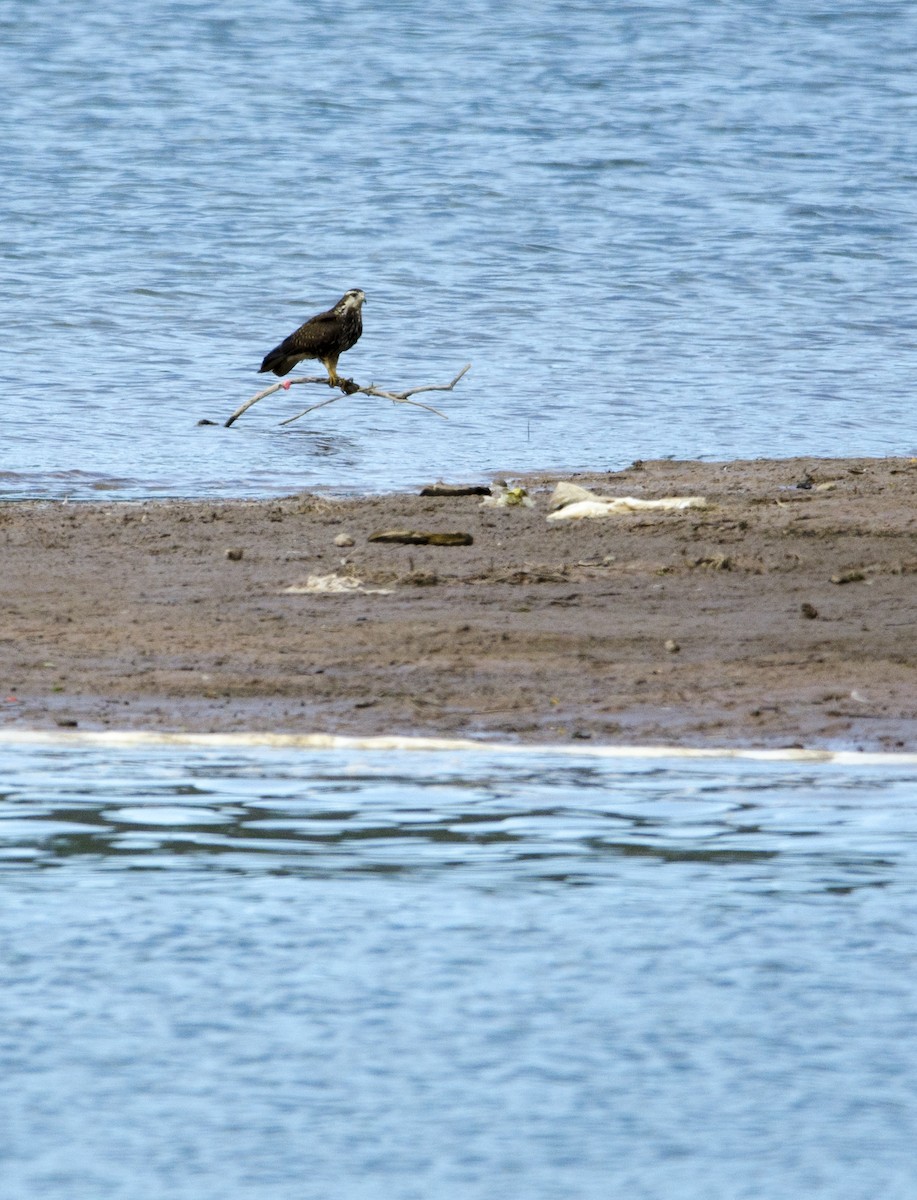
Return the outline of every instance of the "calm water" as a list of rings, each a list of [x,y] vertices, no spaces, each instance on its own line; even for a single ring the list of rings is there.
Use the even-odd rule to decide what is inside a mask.
[[[0,1195],[11,1200],[238,1200],[461,1200],[589,1198],[910,1200],[917,1185],[917,1050],[913,1035],[917,1009],[917,768],[616,760],[534,755],[76,748],[0,746],[0,1078]]]
[[[306,488],[374,489],[530,467],[617,467],[637,457],[914,452],[913,381],[917,373],[917,5],[880,0],[848,6],[807,0],[721,0],[717,3],[435,0],[225,0],[5,1],[0,10],[0,178],[4,414],[0,496],[266,495]],[[282,430],[276,422],[323,395],[300,388],[260,403],[231,430],[197,426],[200,417],[222,420],[264,383],[255,371],[268,347],[351,285],[367,290],[366,334],[343,362],[360,381],[395,387],[448,380],[469,359],[475,366],[454,394],[440,397],[451,421],[370,399],[346,400]]]

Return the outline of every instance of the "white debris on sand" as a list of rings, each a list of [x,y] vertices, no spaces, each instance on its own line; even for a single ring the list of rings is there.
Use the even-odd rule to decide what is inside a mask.
[[[573,520],[588,518],[601,518],[619,514],[652,511],[677,511],[707,507],[707,499],[697,496],[675,496],[649,500],[633,497],[604,497],[573,483],[562,481],[556,485],[549,503],[553,511],[547,517],[548,521]]]
[[[342,594],[352,593],[392,595],[393,589],[364,587],[362,582],[359,578],[330,574],[325,575],[309,575],[305,581],[300,581],[282,589],[283,594]]]

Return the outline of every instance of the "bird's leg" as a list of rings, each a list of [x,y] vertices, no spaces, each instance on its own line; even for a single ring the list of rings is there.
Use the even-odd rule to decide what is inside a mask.
[[[329,378],[328,382],[330,387],[336,387],[340,386],[340,380],[336,370],[338,356],[330,356],[321,360],[328,371]]]

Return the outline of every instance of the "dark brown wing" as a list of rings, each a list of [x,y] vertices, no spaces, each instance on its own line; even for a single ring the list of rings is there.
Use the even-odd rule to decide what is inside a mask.
[[[312,317],[266,355],[259,370],[260,374],[271,371],[278,376],[286,375],[301,360],[307,358],[324,358],[340,350],[340,317],[333,309]]]

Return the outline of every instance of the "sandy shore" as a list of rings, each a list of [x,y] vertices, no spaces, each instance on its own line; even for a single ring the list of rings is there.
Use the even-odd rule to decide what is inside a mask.
[[[12,503],[0,506],[0,727],[425,734],[539,742],[664,743],[697,746],[917,749],[917,462],[909,459],[798,460],[718,463],[650,461],[613,474],[574,476],[576,482],[610,496],[705,496],[707,508],[619,515],[599,520],[547,521],[554,476],[518,478],[536,502],[535,508],[482,508],[481,497],[390,496],[336,501],[309,495],[264,502]],[[440,545],[369,541],[371,534],[394,529],[471,535],[472,544]],[[329,585],[362,590],[315,592]]]

